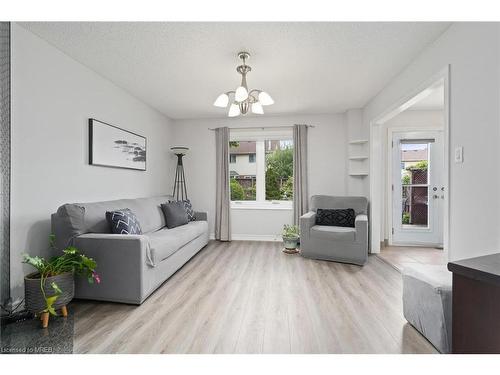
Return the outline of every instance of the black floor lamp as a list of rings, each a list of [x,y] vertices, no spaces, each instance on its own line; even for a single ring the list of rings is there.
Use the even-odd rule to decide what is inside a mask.
[[[185,177],[182,158],[189,151],[189,147],[172,147],[171,149],[173,153],[177,156],[177,162],[175,178],[172,196],[178,201],[183,201],[188,199],[187,192]]]

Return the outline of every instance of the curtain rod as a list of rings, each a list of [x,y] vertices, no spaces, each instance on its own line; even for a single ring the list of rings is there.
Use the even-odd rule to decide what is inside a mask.
[[[268,129],[290,129],[294,127],[292,126],[275,126],[261,127],[255,126],[257,127],[237,127],[233,128],[229,127],[230,130],[242,130],[259,129],[263,129],[261,130]],[[311,128],[315,128],[315,126],[313,125],[306,125],[306,127]],[[214,131],[217,129],[215,128],[208,128],[208,130]]]

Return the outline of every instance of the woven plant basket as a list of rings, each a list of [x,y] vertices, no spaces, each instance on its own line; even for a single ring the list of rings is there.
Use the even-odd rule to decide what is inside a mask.
[[[51,285],[54,281],[58,286],[62,292],[54,303],[53,308],[58,309],[68,304],[74,298],[74,276],[70,271],[59,275],[48,277],[44,283],[44,290],[47,297],[53,296],[55,293]],[[40,273],[33,273],[26,276],[24,280],[25,288],[25,306],[27,310],[34,313],[38,313],[42,311],[47,307],[40,287]]]

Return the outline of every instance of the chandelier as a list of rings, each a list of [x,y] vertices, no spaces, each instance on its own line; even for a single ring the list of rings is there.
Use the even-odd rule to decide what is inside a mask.
[[[261,90],[257,89],[248,90],[246,75],[251,71],[251,67],[245,63],[250,56],[249,52],[239,52],[238,57],[244,62],[236,68],[236,71],[241,74],[241,85],[234,91],[228,91],[218,96],[214,103],[214,106],[223,108],[227,108],[229,105],[228,117],[235,117],[241,115],[246,115],[250,109],[253,114],[264,114],[263,106],[272,105],[274,101],[269,94]]]

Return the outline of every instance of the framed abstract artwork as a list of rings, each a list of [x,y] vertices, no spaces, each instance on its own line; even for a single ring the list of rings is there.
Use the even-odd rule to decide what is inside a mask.
[[[90,118],[89,121],[89,164],[93,165],[110,167],[131,169],[145,171],[146,167],[147,141],[145,137],[95,119]]]

